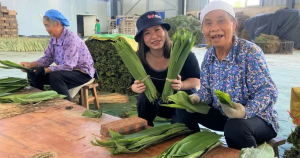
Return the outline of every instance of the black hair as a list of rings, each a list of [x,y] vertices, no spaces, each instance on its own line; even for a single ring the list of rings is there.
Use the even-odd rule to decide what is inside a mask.
[[[97,22],[99,22],[99,19],[96,19]]]
[[[142,32],[141,34],[138,41],[138,49],[137,53],[140,59],[143,63],[147,63],[146,58],[146,54],[150,49],[145,43],[144,41],[143,34]],[[165,32],[165,42],[163,46],[163,54],[164,58],[169,59],[170,57],[171,47],[171,43],[170,41],[168,32],[162,24],[161,26]]]

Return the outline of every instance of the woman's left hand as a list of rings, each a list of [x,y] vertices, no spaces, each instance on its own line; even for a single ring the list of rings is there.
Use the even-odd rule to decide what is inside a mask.
[[[227,116],[229,118],[244,118],[246,114],[246,112],[245,108],[242,104],[238,103],[232,102],[232,104],[234,107],[234,109],[229,106],[230,105],[223,104],[219,102],[223,111]]]
[[[181,77],[179,74],[177,77],[177,80],[173,80],[173,84],[171,85],[174,90],[178,91],[182,89],[183,87],[183,82],[181,81]]]

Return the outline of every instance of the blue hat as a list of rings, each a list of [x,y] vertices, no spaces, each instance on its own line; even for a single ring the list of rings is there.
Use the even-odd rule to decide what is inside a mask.
[[[45,13],[45,17],[46,16],[56,21],[58,21],[64,26],[69,26],[69,22],[65,17],[65,16],[58,11],[53,9],[49,10]]]
[[[171,27],[170,24],[163,22],[163,21],[159,13],[155,11],[150,11],[145,13],[141,16],[139,18],[137,21],[136,28],[137,26],[138,31],[136,35],[135,36],[135,41],[138,42],[144,29],[154,26],[159,25],[163,25],[164,28],[168,31],[169,31]]]

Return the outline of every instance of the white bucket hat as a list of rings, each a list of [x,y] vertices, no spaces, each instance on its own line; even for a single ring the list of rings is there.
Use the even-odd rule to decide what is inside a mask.
[[[228,3],[223,1],[213,1],[209,3],[208,3],[201,12],[200,17],[201,25],[203,22],[204,18],[206,14],[214,10],[219,10],[217,9],[223,10],[230,14],[231,16],[235,18],[235,13],[232,6]]]

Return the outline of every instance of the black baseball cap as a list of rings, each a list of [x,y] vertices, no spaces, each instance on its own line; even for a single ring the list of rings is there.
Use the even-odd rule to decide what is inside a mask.
[[[169,23],[163,22],[163,21],[159,13],[155,11],[149,11],[140,16],[138,20],[137,21],[136,26],[138,30],[138,31],[134,38],[135,38],[135,41],[138,42],[144,29],[154,26],[158,25],[162,25],[167,31],[169,31],[171,27]]]

